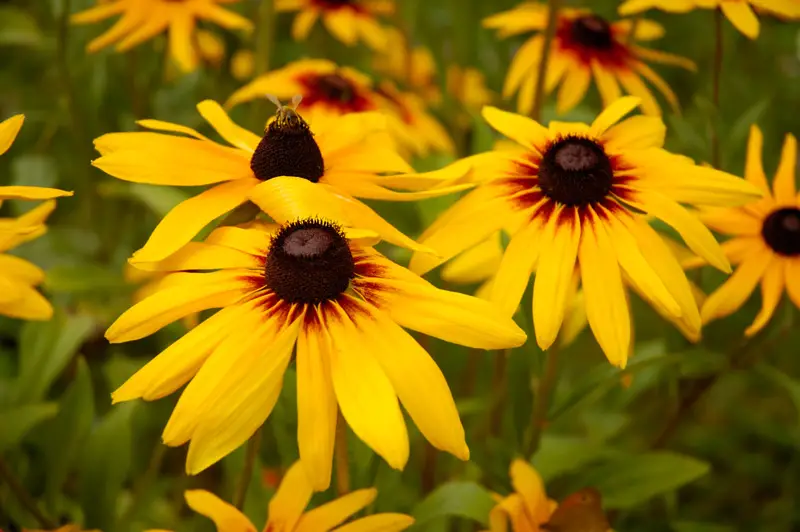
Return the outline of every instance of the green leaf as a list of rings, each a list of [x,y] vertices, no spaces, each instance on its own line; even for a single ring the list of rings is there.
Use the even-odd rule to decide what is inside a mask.
[[[670,527],[673,532],[735,532],[736,528],[727,525],[690,521],[677,521],[670,523]]]
[[[0,412],[0,428],[0,454],[17,445],[33,427],[47,419],[55,416],[58,411],[58,405],[55,403],[37,403],[7,409]]]
[[[79,358],[75,378],[60,400],[60,407],[58,415],[39,426],[36,431],[42,444],[46,465],[46,489],[48,505],[53,507],[73,465],[79,456],[80,449],[89,433],[94,416],[94,402],[92,381],[88,366],[83,358]]]
[[[136,183],[130,183],[111,182],[104,183],[100,190],[101,195],[108,197],[127,197],[137,200],[146,206],[160,217],[164,216],[173,208],[178,204],[190,197],[190,193],[177,187],[152,185]]]
[[[41,45],[43,39],[42,34],[36,23],[35,19],[28,13],[19,8],[8,6],[4,6],[0,8],[0,45],[35,46]]]
[[[582,438],[552,435],[543,435],[539,449],[533,460],[533,465],[543,478],[547,481],[564,474],[579,470],[588,464],[607,458],[619,456],[620,452],[598,442],[586,440]]]
[[[434,519],[447,516],[455,516],[467,518],[478,522],[484,525],[488,525],[488,518],[489,512],[495,504],[490,492],[475,482],[452,482],[443,485],[434,491],[416,506],[412,513],[416,521],[415,526],[420,526]]]
[[[131,402],[113,407],[109,413],[95,428],[87,440],[81,462],[82,473],[79,493],[79,497],[85,516],[85,528],[97,528],[103,530],[114,530],[116,504],[131,465],[132,438],[131,427],[131,417],[136,405]]]
[[[798,420],[800,423],[800,382],[799,382],[783,372],[773,367],[766,364],[761,364],[756,367],[756,372],[774,383],[785,390],[788,394],[798,414]]]
[[[604,504],[607,508],[622,509],[634,507],[655,496],[670,492],[693,481],[709,472],[710,466],[707,462],[673,452],[653,452],[633,456],[627,455],[608,461],[601,465],[589,469],[579,480],[583,486],[594,486],[603,493]]]
[[[751,125],[757,124],[768,108],[770,103],[770,98],[764,98],[754,104],[744,111],[728,130],[728,145],[739,149],[743,149],[744,141],[748,134]]]
[[[20,374],[16,384],[16,404],[22,404],[37,401],[43,398],[53,381],[61,372],[96,326],[94,319],[85,315],[67,315],[58,312],[49,322],[28,322],[23,327],[20,340]]]
[[[49,291],[56,293],[76,294],[93,293],[106,293],[110,291],[120,291],[129,289],[130,285],[123,278],[122,271],[118,268],[111,268],[87,262],[78,264],[57,266],[48,270],[44,285]]]

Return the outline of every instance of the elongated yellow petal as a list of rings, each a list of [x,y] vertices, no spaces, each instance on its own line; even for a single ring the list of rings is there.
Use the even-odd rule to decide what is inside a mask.
[[[629,307],[614,249],[603,224],[596,214],[592,213],[586,220],[581,237],[580,256],[581,277],[585,300],[588,322],[598,342],[612,365],[625,368],[630,347],[631,328]]]
[[[293,464],[287,471],[280,484],[277,491],[269,503],[269,515],[266,530],[287,531],[294,531],[297,524],[312,495],[312,490],[307,478],[306,469],[299,460]]]
[[[256,527],[250,522],[248,518],[232,505],[222,500],[212,493],[204,490],[189,490],[184,493],[188,506],[198,513],[207,517],[214,521],[218,532],[256,532]]]
[[[392,513],[380,513],[361,518],[338,528],[333,532],[399,532],[408,528],[414,523],[414,519],[407,515]]]
[[[660,106],[650,90],[645,84],[637,73],[630,71],[616,71],[617,77],[620,83],[626,92],[640,99],[640,108],[644,114],[654,116],[661,116],[661,111]]]
[[[345,8],[325,12],[322,16],[323,22],[329,32],[335,36],[341,42],[349,46],[355,45],[357,41],[357,35],[355,13],[352,9]]]
[[[603,106],[607,107],[621,97],[621,90],[617,81],[614,75],[610,70],[605,68],[599,61],[593,59],[591,62],[591,67],[598,90],[600,94]]]
[[[556,339],[563,320],[572,273],[575,266],[581,234],[581,230],[576,211],[571,207],[559,207],[551,215],[544,228],[541,238],[541,247],[533,291],[533,322],[538,345],[543,349],[549,348]]]
[[[11,276],[28,284],[37,285],[43,281],[45,275],[43,270],[37,266],[26,260],[12,255],[0,254],[0,271],[4,275]]]
[[[778,305],[784,289],[785,284],[784,279],[785,269],[780,260],[773,260],[765,272],[761,280],[762,306],[760,311],[751,325],[745,331],[745,336],[752,336],[759,332],[769,321]]]
[[[211,308],[218,308],[234,304],[248,292],[248,281],[242,279],[242,272],[233,270],[204,273],[190,273],[182,274],[180,282],[156,293],[133,306],[124,313],[110,326],[105,335],[109,342],[116,343],[131,341],[150,335],[165,326],[189,314]]]
[[[17,136],[24,122],[25,117],[21,114],[17,114],[1,122],[0,123],[0,155],[6,153],[13,143]]]
[[[566,73],[564,80],[559,90],[556,107],[557,114],[565,114],[575,107],[584,97],[591,81],[591,70],[586,68],[572,70]]]
[[[300,456],[306,470],[310,483],[315,491],[324,491],[330,486],[338,408],[333,388],[330,366],[332,346],[326,330],[321,325],[322,318],[316,315],[307,318],[307,322],[301,329],[298,339],[296,356],[298,428],[297,437]],[[307,312],[317,312],[314,308]]]
[[[513,237],[506,248],[492,285],[490,296],[491,300],[504,315],[513,316],[519,305],[541,250],[540,240],[543,229],[540,222],[535,219]]]
[[[259,136],[235,124],[228,116],[224,109],[216,102],[212,100],[204,100],[197,105],[197,108],[202,117],[228,142],[232,145],[249,153],[253,153],[261,140]]]
[[[752,292],[774,258],[774,254],[762,245],[762,249],[754,250],[751,255],[742,262],[723,285],[707,298],[701,310],[701,316],[704,323],[729,315],[741,307]]]
[[[530,517],[534,518],[540,515],[542,509],[547,503],[547,498],[543,481],[541,477],[535,469],[528,463],[520,459],[515,459],[510,466],[510,475],[512,484],[514,491],[520,495],[523,503]]]
[[[525,116],[503,111],[495,107],[487,106],[482,109],[482,114],[484,118],[494,129],[525,147],[540,153],[546,146],[551,137],[549,131],[539,123]]]
[[[629,118],[609,128],[601,137],[605,150],[622,152],[625,150],[655,148],[661,148],[664,144],[666,129],[664,122],[658,117],[638,115]]]
[[[135,263],[160,261],[175,252],[192,239],[201,230],[212,221],[246,201],[247,194],[260,182],[254,178],[247,178],[232,181],[218,185],[180,203],[167,214],[155,228],[145,245],[132,256],[131,262]]]
[[[154,119],[144,119],[136,121],[137,124],[145,128],[158,131],[163,131],[187,135],[199,140],[202,140],[212,142],[208,138],[192,128],[181,125]]]
[[[394,469],[402,470],[406,465],[409,454],[408,435],[396,394],[388,377],[376,359],[374,353],[365,347],[361,321],[372,319],[358,311],[350,316],[334,302],[326,310],[325,323],[335,347],[331,352],[331,372],[335,393],[343,416],[355,434],[387,462]]]
[[[73,24],[85,24],[98,22],[117,14],[121,13],[126,7],[126,3],[121,1],[118,1],[101,4],[81,12],[71,15],[70,20]]]
[[[633,96],[625,96],[615,101],[607,107],[596,117],[591,126],[590,130],[592,135],[599,136],[615,124],[634,109],[641,104],[641,98]]]
[[[784,260],[786,289],[790,299],[796,307],[800,309],[800,259],[794,257],[792,260]]]
[[[252,30],[253,26],[252,22],[246,18],[232,11],[223,8],[215,3],[204,7],[200,14],[201,18],[209,20],[225,28],[232,30],[241,30],[248,32]]]
[[[500,266],[504,251],[500,241],[500,236],[499,232],[481,243],[467,250],[446,264],[441,271],[441,278],[445,281],[460,284],[470,284],[480,282],[494,276]]]
[[[618,11],[620,15],[625,16],[645,11],[652,8],[656,8],[673,13],[684,13],[696,8],[692,0],[628,0],[620,5]]]
[[[762,220],[752,215],[749,211],[742,209],[720,208],[704,210],[700,213],[700,218],[705,225],[723,234],[749,236],[760,235],[762,227]]]
[[[754,123],[750,128],[747,148],[744,178],[757,187],[764,193],[769,195],[770,191],[762,163],[763,136],[761,130]]]
[[[261,257],[265,256],[270,246],[272,236],[276,233],[279,227],[277,224],[260,225],[259,228],[245,228],[230,226],[224,226],[214,229],[206,239],[204,243],[219,246],[223,246],[237,250],[257,257]]]
[[[72,196],[74,192],[45,187],[25,186],[0,186],[0,200],[13,199],[36,200],[45,200],[59,197]]]
[[[28,286],[15,283],[15,296],[11,301],[7,300],[0,302],[0,315],[26,320],[46,321],[52,317],[53,309],[50,303],[35,289]],[[8,293],[6,286],[2,289]]]
[[[670,105],[676,114],[680,114],[680,105],[677,96],[672,90],[667,82],[657,73],[646,64],[642,62],[635,62],[634,66],[641,76],[651,83],[662,95]]]
[[[728,20],[742,33],[750,39],[755,39],[759,36],[760,25],[757,17],[750,6],[745,2],[739,2],[727,0],[723,0],[718,5]]]
[[[796,178],[797,148],[797,142],[795,136],[787,133],[783,146],[779,165],[775,175],[773,186],[775,200],[780,205],[796,206],[797,201],[795,197],[796,191],[795,182]]]
[[[226,269],[236,268],[255,269],[263,266],[263,260],[229,247],[197,242],[189,242],[175,253],[161,261],[155,262],[148,262],[136,261],[136,268],[147,271],[180,271]]]
[[[306,9],[296,15],[292,27],[292,36],[294,40],[302,41],[306,39],[312,27],[318,18],[319,12],[312,9]]]
[[[541,35],[536,35],[525,42],[517,51],[511,61],[504,83],[502,93],[504,98],[508,98],[519,88],[525,77],[531,75],[537,64],[540,59],[541,51],[544,40]]]
[[[170,55],[175,61],[182,72],[191,72],[197,67],[198,59],[194,41],[193,40],[195,28],[194,23],[194,18],[190,12],[183,12],[172,17],[170,21],[168,47]]]
[[[311,510],[301,516],[292,532],[315,532],[332,530],[351,516],[372,503],[378,494],[375,488],[357,490]]]

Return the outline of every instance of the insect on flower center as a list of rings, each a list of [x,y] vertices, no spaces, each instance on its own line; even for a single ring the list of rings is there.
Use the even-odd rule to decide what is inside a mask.
[[[283,300],[290,303],[315,304],[334,299],[347,289],[355,271],[354,261],[346,238],[338,226],[322,221],[310,219],[296,222],[283,227],[273,239],[268,254],[265,267],[265,283]]]
[[[765,241],[774,252],[781,255],[790,256],[795,256],[800,255],[800,209],[794,208],[782,208],[772,212],[767,216],[762,225],[762,235]]]
[[[567,137],[553,143],[546,151],[539,165],[538,183],[545,195],[558,202],[568,205],[582,205],[600,201],[610,192],[613,178],[613,170],[609,159],[601,146],[589,139],[581,137]]]
[[[577,18],[572,22],[571,31],[571,35],[575,42],[586,47],[603,50],[607,50],[613,48],[613,38],[610,24],[604,19],[596,15],[587,15]]]
[[[303,178],[317,183],[324,173],[324,161],[320,150],[307,123],[295,110],[287,106],[279,106],[275,119],[267,127],[263,136],[251,158],[250,167],[257,178],[263,181],[280,176],[293,176]]]

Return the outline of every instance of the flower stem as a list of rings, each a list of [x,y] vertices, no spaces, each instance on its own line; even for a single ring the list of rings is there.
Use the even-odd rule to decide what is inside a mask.
[[[557,16],[562,0],[548,0],[548,14],[541,56],[536,81],[534,100],[532,111],[532,119],[539,121],[541,118],[541,110],[545,96],[544,92],[546,76],[550,53],[555,34],[558,19]]]
[[[239,479],[237,484],[233,502],[235,507],[240,510],[243,508],[257,459],[261,437],[261,431],[259,428],[250,438],[247,444],[245,462]]]
[[[10,491],[44,529],[55,529],[55,524],[49,518],[45,516],[39,508],[35,500],[13,473],[4,461],[0,458],[0,480],[8,485]]]
[[[257,25],[256,34],[254,75],[257,77],[269,71],[275,27],[275,13],[274,2],[270,1],[261,1],[259,5],[257,16]],[[261,131],[266,123],[267,117],[271,114],[267,111],[269,103],[265,100],[257,100],[252,118],[254,122],[253,127],[255,131]]]
[[[540,445],[542,434],[547,423],[547,416],[550,402],[550,398],[556,386],[558,375],[558,360],[560,348],[557,340],[546,352],[546,356],[545,365],[542,377],[537,388],[531,424],[531,433],[528,448],[524,456],[531,457],[536,453]]]
[[[337,494],[341,496],[349,493],[350,489],[349,457],[347,439],[347,424],[340,411],[338,417],[335,436],[335,451],[336,483]]]
[[[720,162],[719,128],[720,108],[720,94],[721,74],[723,58],[723,42],[722,19],[722,11],[718,7],[714,12],[714,37],[715,41],[714,58],[712,73],[712,101],[715,114],[711,129],[711,163],[714,168],[719,168]]]
[[[121,523],[128,523],[132,521],[136,514],[135,513],[144,494],[148,491],[152,484],[156,479],[161,468],[167,447],[158,440],[153,449],[147,468],[134,484],[130,504],[120,520]]]
[[[507,368],[509,351],[508,349],[495,352],[494,364],[491,385],[491,400],[489,414],[489,434],[494,437],[500,436],[502,428],[503,412],[506,400],[507,378]]]

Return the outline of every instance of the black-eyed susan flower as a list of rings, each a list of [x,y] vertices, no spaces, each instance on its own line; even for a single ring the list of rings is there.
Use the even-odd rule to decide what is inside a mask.
[[[383,53],[376,55],[373,61],[373,66],[376,71],[396,81],[409,90],[423,98],[427,104],[438,104],[441,99],[441,93],[437,79],[437,66],[433,55],[429,48],[422,46],[409,47],[404,36],[398,29],[390,28],[388,32],[388,44]]]
[[[295,40],[305,40],[316,21],[320,18],[328,31],[341,42],[351,47],[361,40],[375,50],[384,50],[388,41],[387,30],[378,22],[379,16],[392,15],[395,6],[393,0],[275,0],[275,9],[280,12],[289,12],[298,11],[292,26],[292,35]]]
[[[655,40],[664,34],[663,28],[653,21],[640,19],[635,26],[635,35],[630,35],[633,25],[632,20],[609,21],[585,9],[566,8],[559,11],[544,88],[548,95],[560,84],[555,109],[560,114],[566,113],[582,100],[593,77],[605,107],[619,98],[623,91],[642,99],[642,109],[645,114],[661,115],[660,106],[642,77],[655,87],[676,111],[679,107],[677,98],[664,79],[648,66],[647,62],[661,63],[695,70],[695,64],[689,60],[672,54],[641,47],[636,42]],[[540,32],[525,42],[516,53],[511,63],[503,88],[503,97],[509,97],[517,92],[517,106],[520,113],[529,114],[532,108],[544,37]],[[513,9],[484,19],[484,27],[497,29],[500,36],[504,37],[530,31],[543,32],[547,19],[547,5],[535,3],[524,3]]]
[[[399,532],[415,523],[412,517],[397,513],[380,513],[367,516],[345,523],[352,516],[372,503],[377,495],[377,490],[373,488],[357,490],[305,512],[314,491],[300,462],[295,462],[286,472],[275,494],[269,502],[267,522],[263,530],[267,532]],[[257,527],[242,513],[232,505],[222,500],[212,493],[204,490],[189,490],[184,493],[188,506],[196,512],[209,518],[214,522],[217,532],[257,532]]]
[[[467,460],[469,453],[456,407],[444,376],[429,355],[402,327],[473,348],[496,349],[521,345],[526,337],[509,317],[499,316],[490,303],[466,295],[440,290],[370,248],[375,236],[358,230],[348,238],[336,224],[318,219],[304,219],[278,228],[250,229],[224,227],[214,230],[205,243],[194,242],[150,269],[176,272],[169,286],[130,308],[109,328],[105,336],[114,344],[143,338],[187,314],[210,308],[223,308],[170,346],[113,393],[113,402],[137,399],[154,400],[172,393],[188,382],[164,431],[163,442],[174,447],[189,442],[187,472],[196,473],[216,462],[247,440],[266,421],[280,393],[285,370],[295,352],[297,378],[298,442],[300,455],[314,489],[326,489],[330,481],[337,407],[355,434],[396,469],[404,468],[409,454],[409,443],[400,403],[431,445]]]
[[[506,497],[496,495],[497,504],[490,512],[490,532],[538,532],[558,531],[569,532],[610,532],[611,528],[602,507],[602,497],[598,490],[591,488],[585,488],[569,495],[560,503],[548,498],[542,478],[528,462],[518,459],[513,461],[510,467],[510,477],[514,492]]]
[[[620,5],[619,13],[625,16],[641,12],[653,8],[673,13],[685,13],[695,9],[720,9],[725,16],[738,30],[749,38],[754,39],[758,37],[760,30],[760,24],[754,9],[766,12],[778,18],[789,20],[800,18],[800,4],[795,0],[627,0]]]
[[[29,320],[47,320],[52,316],[53,310],[49,302],[34,288],[44,280],[44,272],[37,266],[19,257],[5,253],[17,246],[40,236],[46,232],[45,221],[56,205],[52,198],[71,196],[73,193],[52,188],[29,186],[0,186],[0,202],[11,199],[34,200],[49,200],[16,218],[0,218],[0,315]],[[23,125],[24,115],[16,115],[0,123],[0,156],[8,151]]]
[[[764,192],[764,198],[737,208],[706,210],[701,216],[705,223],[720,233],[733,237],[721,245],[731,263],[737,266],[733,275],[707,298],[701,310],[701,316],[704,322],[724,317],[738,310],[761,282],[762,307],[752,324],[745,331],[746,336],[753,336],[769,322],[785,290],[796,307],[800,308],[800,199],[795,190],[797,150],[797,141],[791,133],[786,136],[781,157],[770,192],[762,165],[761,156],[763,137],[757,126],[751,126],[745,170],[745,179]]]
[[[114,16],[120,17],[110,29],[89,43],[87,51],[96,52],[115,43],[115,51],[124,52],[166,31],[170,34],[168,46],[170,56],[183,71],[188,72],[194,70],[198,64],[198,45],[209,45],[207,36],[198,35],[196,26],[199,21],[207,21],[228,29],[250,31],[253,26],[248,20],[233,12],[222,7],[222,4],[235,2],[239,0],[114,0],[104,1],[100,0],[96,6],[72,16],[72,22],[76,24],[86,24],[98,22]],[[205,41],[197,42],[198,37],[202,37]]]
[[[471,67],[461,67],[454,64],[449,66],[447,70],[446,83],[448,93],[463,105],[466,109],[473,110],[477,110],[491,103],[494,97],[492,91],[487,88],[486,84],[485,75],[478,69]]]
[[[279,222],[293,220],[299,213],[286,207],[298,193],[306,193],[301,183],[314,184],[328,208],[342,207],[347,213],[340,219],[377,232],[387,241],[411,248],[419,246],[354,197],[398,201],[403,201],[445,194],[464,187],[456,186],[426,191],[419,189],[436,185],[435,181],[406,175],[390,176],[381,174],[413,171],[397,153],[385,132],[385,118],[377,113],[361,113],[315,121],[313,130],[292,108],[282,106],[261,137],[235,124],[215,101],[203,101],[198,106],[198,111],[232,147],[214,142],[191,128],[155,120],[141,120],[139,125],[159,132],[109,133],[96,139],[95,146],[102,156],[91,163],[112,176],[128,181],[164,185],[191,186],[214,185],[202,193],[181,203],[168,213],[155,229],[145,246],[134,255],[133,261],[148,262],[163,259],[189,241],[206,225],[243,203],[261,185],[270,184],[261,191],[279,204],[270,203],[267,213]],[[312,215],[319,206],[302,201],[293,205]],[[419,191],[399,193],[387,187]]]
[[[612,365],[625,366],[631,338],[631,322],[625,283],[629,284],[660,311],[699,334],[700,316],[687,279],[673,253],[651,227],[642,212],[659,219],[674,228],[692,250],[723,271],[730,271],[729,263],[709,230],[681,204],[735,205],[761,194],[752,184],[719,171],[695,165],[688,159],[662,150],[666,127],[658,117],[635,116],[616,123],[639,104],[639,98],[625,96],[604,110],[592,124],[551,122],[548,129],[528,118],[489,107],[482,113],[491,126],[522,146],[525,151],[499,150],[476,155],[453,164],[458,167],[472,167],[474,176],[484,182],[441,215],[420,237],[419,242],[435,250],[438,256],[414,255],[410,268],[423,274],[502,229],[516,226],[494,281],[491,298],[506,315],[515,313],[534,267],[536,271],[533,293],[533,320],[538,345],[545,350],[555,341],[563,321],[575,272],[579,272],[589,325]]]

